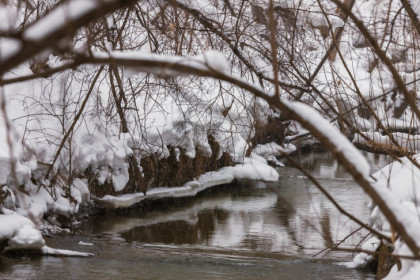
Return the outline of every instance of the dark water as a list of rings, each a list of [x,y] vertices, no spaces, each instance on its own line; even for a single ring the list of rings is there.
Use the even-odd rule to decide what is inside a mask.
[[[356,224],[340,214],[326,198],[304,177],[294,168],[287,166],[277,169],[281,177],[276,183],[244,182],[227,186],[220,186],[204,192],[195,198],[150,205],[145,209],[134,209],[117,214],[107,214],[83,223],[80,227],[80,235],[69,237],[57,237],[46,240],[53,247],[92,252],[96,256],[89,258],[74,258],[40,257],[30,259],[22,258],[0,257],[0,279],[373,279],[374,275],[367,270],[348,269],[335,263],[353,259],[350,253],[331,252],[325,256],[326,251],[314,257],[319,252],[330,245],[339,241],[358,228]],[[300,158],[301,163],[319,180],[345,209],[361,219],[367,221],[369,211],[368,200],[359,188],[329,154],[310,154]],[[355,247],[368,233],[362,229],[346,239],[342,246]],[[374,171],[386,164],[385,157],[369,155],[369,159]],[[91,243],[94,246],[78,245],[79,241]]]

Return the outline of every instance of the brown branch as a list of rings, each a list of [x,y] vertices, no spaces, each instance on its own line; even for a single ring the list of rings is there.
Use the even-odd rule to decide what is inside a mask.
[[[41,36],[34,41],[24,38],[25,33],[31,26],[35,25],[44,19],[48,14],[36,21],[30,26],[29,26],[22,31],[14,35],[14,37],[19,38],[22,46],[17,53],[1,61],[0,66],[0,76],[15,67],[32,57],[33,57],[45,50],[53,48],[64,39],[71,37],[76,31],[94,21],[110,13],[122,8],[135,4],[139,0],[114,0],[110,1],[101,1],[100,5],[77,18],[68,20],[68,22],[45,36]],[[61,8],[60,5],[56,8]]]
[[[420,22],[418,16],[420,16],[420,15],[416,15],[410,4],[407,0],[401,0],[402,5],[406,11],[411,21],[419,36],[420,36]]]
[[[0,86],[6,85],[9,84],[22,82],[38,78],[46,78],[56,73],[64,71],[73,68],[77,67],[81,63],[74,61],[76,62],[71,62],[55,68],[48,69],[42,72],[34,74],[22,76],[14,78],[4,79],[0,79]]]
[[[190,14],[201,24],[210,30],[214,34],[224,41],[240,61],[249,69],[259,78],[269,82],[275,84],[274,79],[270,78],[265,75],[246,59],[238,48],[237,44],[233,43],[233,40],[228,37],[223,31],[222,26],[215,26],[213,21],[205,17],[203,13],[195,9],[190,8],[187,6],[175,0],[168,0],[169,2],[185,11]],[[299,90],[303,92],[307,92],[307,89],[300,87],[296,85],[284,83],[285,82],[278,81],[278,85],[285,89],[290,89],[290,88]]]
[[[381,61],[385,64],[390,71],[396,84],[403,94],[410,107],[415,114],[418,120],[420,120],[420,111],[416,104],[416,98],[411,94],[409,92],[403,80],[396,69],[393,65],[390,60],[385,53],[380,47],[376,39],[372,35],[362,22],[342,3],[338,0],[330,0],[333,2],[341,9],[352,19],[356,26],[368,42],[369,42],[372,49],[377,55]]]
[[[129,132],[127,123],[124,112],[121,106],[121,99],[118,98],[114,83],[113,70],[115,67],[114,65],[110,65],[109,75],[110,79],[111,87],[111,91],[117,110],[117,112],[120,118],[121,124],[121,132],[125,133]]]
[[[256,96],[265,100],[272,106],[277,108],[283,112],[285,116],[298,122],[312,133],[312,135],[322,142],[327,149],[331,151],[338,161],[362,188],[379,208],[384,215],[413,253],[417,256],[419,252],[416,242],[408,233],[407,230],[382,197],[371,184],[368,179],[361,172],[347,157],[347,155],[341,151],[333,140],[314,124],[293,110],[288,104],[272,95],[268,94],[263,90],[243,80],[215,71],[209,67],[208,70],[177,63],[171,63],[163,61],[157,61],[137,59],[107,58],[90,58],[90,63],[99,64],[114,64],[123,66],[142,67],[142,72],[156,72],[157,69],[173,70],[177,73],[181,73],[204,77],[209,77],[221,80],[230,83],[250,92]]]
[[[308,80],[308,86],[312,83],[327,60],[330,58],[330,60],[334,60],[336,54],[336,50],[338,47],[336,43],[337,42],[339,42],[344,31],[344,26],[342,27],[338,27],[334,32],[333,36],[332,41],[327,51],[324,55],[317,67],[313,73]],[[351,0],[350,3],[347,4],[350,10],[351,10],[354,4],[355,0]],[[341,18],[343,19],[345,25],[347,23],[348,17],[349,16],[342,16]],[[299,100],[303,93],[301,93],[299,96]],[[324,16],[327,17],[327,16],[324,12]]]
[[[104,68],[104,66],[101,66],[95,76],[82,104],[70,127],[69,127],[62,140],[57,151],[56,152],[52,162],[47,172],[45,177],[48,178],[53,168],[55,163],[59,156],[63,147],[64,147],[65,142],[70,135],[73,131],[76,124],[80,118],[86,105],[89,98],[100,75]]]

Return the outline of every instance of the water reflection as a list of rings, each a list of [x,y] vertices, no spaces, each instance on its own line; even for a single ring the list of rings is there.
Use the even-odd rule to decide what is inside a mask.
[[[134,210],[121,216],[112,214],[94,220],[82,229],[86,232],[97,234],[104,233],[117,234],[129,242],[153,244],[171,244],[205,246],[211,248],[222,248],[232,250],[242,250],[278,253],[297,256],[310,256],[327,247],[342,240],[351,232],[360,227],[338,212],[332,204],[304,177],[296,174],[296,169],[287,166],[279,169],[281,176],[278,182],[268,183],[244,181],[237,184],[218,188],[201,194],[197,197],[177,204],[159,205],[148,211]],[[323,186],[332,194],[342,207],[361,219],[367,221],[368,215],[368,199],[359,188],[329,154],[312,154],[300,159],[303,165],[315,176],[319,178]],[[344,246],[356,246],[368,233],[362,230],[346,239]],[[376,158],[376,169],[386,164],[385,158]],[[349,259],[349,254],[336,253],[330,257]],[[375,157],[369,159],[374,163]]]
[[[330,202],[304,177],[294,168],[287,166],[278,169],[281,176],[278,182],[270,183],[244,181],[234,185],[213,188],[193,198],[152,205],[146,209],[132,209],[123,214],[109,213],[83,223],[80,228],[81,234],[73,237],[53,238],[47,241],[50,246],[91,252],[97,256],[88,259],[43,257],[30,260],[0,256],[0,279],[112,279],[118,278],[125,279],[259,279],[373,279],[373,275],[367,271],[352,270],[330,263],[339,260],[351,260],[351,255],[335,253],[329,256],[331,261],[310,261],[309,256],[340,240],[359,227],[337,212]],[[359,218],[366,221],[368,216],[368,199],[359,188],[329,154],[312,154],[300,158],[301,163],[313,174],[344,208]],[[365,235],[366,231],[359,231],[345,241],[344,246],[355,246]],[[374,171],[386,164],[386,158],[379,156],[368,156]],[[80,240],[93,243],[95,246],[82,247],[77,244]],[[285,259],[284,255],[292,256]]]

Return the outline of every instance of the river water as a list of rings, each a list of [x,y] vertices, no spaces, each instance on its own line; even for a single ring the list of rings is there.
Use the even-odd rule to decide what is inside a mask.
[[[356,231],[359,227],[337,211],[331,203],[298,171],[292,167],[286,166],[278,169],[280,176],[279,182],[270,183],[247,181],[212,188],[193,198],[151,203],[139,209],[132,209],[118,213],[108,213],[84,222],[78,227],[79,235],[47,238],[47,242],[51,247],[90,252],[96,255],[88,258],[52,257],[10,257],[0,256],[0,279],[374,279],[374,274],[368,270],[350,269],[336,263],[353,260],[351,253],[321,251],[332,244],[344,239],[352,232],[357,231],[345,240],[341,246],[348,247],[356,246],[368,233],[364,230]],[[360,219],[367,221],[369,210],[368,200],[362,191],[333,159],[331,155],[324,153],[314,153],[297,158],[322,184],[344,208]],[[368,158],[374,172],[388,163],[386,157],[369,154]]]

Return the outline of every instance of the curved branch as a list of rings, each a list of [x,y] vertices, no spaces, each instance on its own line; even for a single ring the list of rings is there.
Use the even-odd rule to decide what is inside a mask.
[[[156,73],[158,68],[173,73],[193,75],[201,77],[208,77],[218,79],[232,84],[250,92],[256,96],[261,98],[268,102],[270,105],[279,109],[289,118],[295,120],[308,130],[330,150],[338,161],[369,196],[378,207],[415,256],[419,256],[419,248],[415,239],[409,234],[408,230],[412,221],[408,219],[399,220],[396,213],[401,214],[404,210],[399,207],[397,202],[389,204],[387,202],[394,200],[387,190],[383,191],[376,188],[371,184],[368,178],[368,171],[358,167],[358,161],[349,157],[349,155],[360,155],[359,151],[350,144],[344,136],[338,141],[334,137],[342,136],[338,131],[336,135],[331,135],[332,130],[324,130],[317,122],[321,118],[315,111],[311,112],[312,116],[305,116],[301,113],[303,105],[296,106],[303,103],[292,103],[278,98],[274,95],[241,79],[216,71],[207,64],[203,64],[203,67],[198,67],[190,64],[180,63],[175,63],[169,59],[168,61],[142,58],[137,59],[133,58],[101,57],[85,57],[86,61],[93,64],[112,64],[121,66],[138,67],[139,72],[149,72]],[[351,152],[342,150],[342,141],[347,141]]]
[[[46,50],[56,46],[61,42],[68,40],[76,31],[94,21],[112,12],[139,2],[139,0],[110,0],[106,1],[89,1],[89,9],[85,9],[84,12],[67,11],[67,4],[58,5],[55,9],[52,10],[42,18],[36,21],[22,31],[11,37],[18,38],[21,42],[21,47],[17,52],[10,56],[0,60],[0,76],[20,64]],[[64,21],[56,26],[52,27],[56,22],[51,23],[52,20],[56,20],[58,14],[70,15],[68,20]],[[68,4],[71,5],[73,2],[69,0]]]

